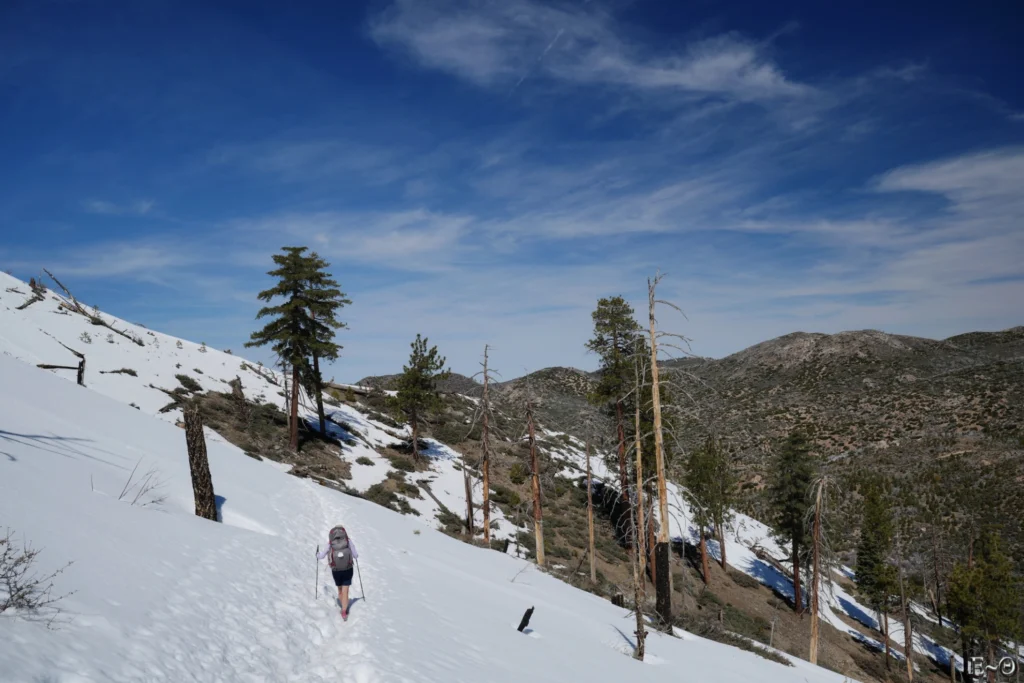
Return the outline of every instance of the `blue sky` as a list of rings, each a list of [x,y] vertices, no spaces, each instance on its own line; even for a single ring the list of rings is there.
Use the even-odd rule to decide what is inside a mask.
[[[429,336],[458,372],[473,373],[485,342],[494,345],[493,362],[507,378],[549,365],[595,366],[583,348],[596,298],[622,293],[640,308],[646,302],[646,277],[666,272],[660,293],[682,307],[688,318],[664,312],[663,327],[690,336],[694,353],[719,357],[785,332],[872,329],[934,337],[1024,324],[1024,50],[1018,38],[1024,26],[1017,3],[854,3],[672,2],[603,0],[467,2],[38,2],[0,4],[0,267],[26,279],[48,266],[91,305],[157,329],[237,352],[252,329],[271,254],[283,245],[305,244],[325,255],[350,298],[342,359],[331,369],[339,380],[399,370],[416,332]]]

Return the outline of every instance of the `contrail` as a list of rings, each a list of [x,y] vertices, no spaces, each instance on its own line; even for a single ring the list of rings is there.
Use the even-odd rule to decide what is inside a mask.
[[[525,79],[538,68],[546,55],[547,55],[564,32],[564,29],[560,28],[552,40],[537,58],[534,65],[523,74],[513,87],[509,91],[508,96],[514,93],[514,92]]]

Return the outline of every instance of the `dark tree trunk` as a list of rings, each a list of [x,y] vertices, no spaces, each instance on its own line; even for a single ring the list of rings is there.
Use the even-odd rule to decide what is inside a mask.
[[[467,533],[470,538],[474,535],[472,488],[468,465],[464,457],[463,463],[464,482],[467,510],[466,523]]]
[[[708,552],[706,540],[706,534],[704,529],[699,529],[700,537],[700,550],[702,566],[702,578],[705,585],[709,585],[709,571]]]
[[[414,460],[419,461],[418,440],[418,421],[416,409],[414,407],[411,412],[412,441],[413,455]]]
[[[620,498],[625,512],[630,510],[628,475],[626,460],[625,435],[622,401],[617,400],[615,405],[616,411],[617,434],[618,440],[618,454],[620,482]],[[632,548],[636,545],[635,540],[626,534],[626,538],[627,548]],[[625,517],[625,519],[630,519],[630,517]]]
[[[322,395],[323,393],[322,379],[319,368],[319,361],[317,353],[313,353],[312,357],[313,361],[313,376],[319,422],[319,429],[321,436],[326,436],[326,419]]]
[[[882,611],[884,651],[886,670],[890,670],[891,666],[890,658],[889,631],[887,610],[883,608]]]
[[[937,546],[937,541],[933,531],[933,553],[934,575],[935,585],[934,606],[940,627],[942,625],[941,598],[940,577],[939,560]]]
[[[794,579],[793,583],[794,587],[794,611],[798,614],[803,614],[803,605],[801,589],[798,545],[795,541],[792,546],[793,575]]]
[[[290,448],[293,452],[297,452],[298,448],[298,401],[299,379],[299,370],[297,365],[293,364],[292,369],[292,385],[290,415]]]
[[[184,405],[183,412],[186,436],[186,440],[191,476],[193,486],[196,515],[213,521],[217,521],[216,501],[209,467],[202,420],[197,406],[194,401],[189,401]]]
[[[669,544],[659,541],[655,546],[655,568],[656,610],[662,621],[663,627],[666,631],[670,631],[672,623],[670,576],[670,554]]]
[[[483,527],[484,541],[489,547],[490,541],[490,510],[489,485],[490,481],[489,464],[488,433],[488,416],[486,410],[483,415],[482,435],[483,439],[482,444],[483,455],[482,462],[482,499]]]
[[[85,365],[86,361],[84,355],[80,359],[78,366],[77,373],[77,384],[84,387],[85,385],[84,379],[85,373]]]

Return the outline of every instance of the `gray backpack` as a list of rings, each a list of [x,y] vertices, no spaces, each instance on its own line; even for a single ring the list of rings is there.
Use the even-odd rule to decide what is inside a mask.
[[[331,549],[329,556],[329,564],[333,570],[341,571],[350,569],[353,562],[347,533],[343,526],[337,526],[332,528],[329,534],[329,538]]]

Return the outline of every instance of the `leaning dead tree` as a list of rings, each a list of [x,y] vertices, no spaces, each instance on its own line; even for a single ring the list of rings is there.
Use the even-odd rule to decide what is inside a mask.
[[[140,346],[144,346],[143,340],[116,328],[112,324],[101,317],[96,309],[91,311],[79,302],[69,289],[56,278],[50,271],[43,269],[46,274],[59,286],[66,296],[67,302],[61,302],[62,307],[79,314],[87,318],[91,324],[104,327],[136,344]]]
[[[79,363],[75,366],[71,366],[47,364],[37,364],[38,368],[55,370],[53,369],[77,370],[77,384],[84,387],[85,366],[86,360],[85,355],[73,349],[58,341],[59,344],[79,358]]]
[[[203,425],[198,406],[195,401],[187,401],[183,406],[183,416],[185,425],[186,439],[191,476],[193,486],[196,515],[213,521],[217,521],[216,501],[208,461]]]

